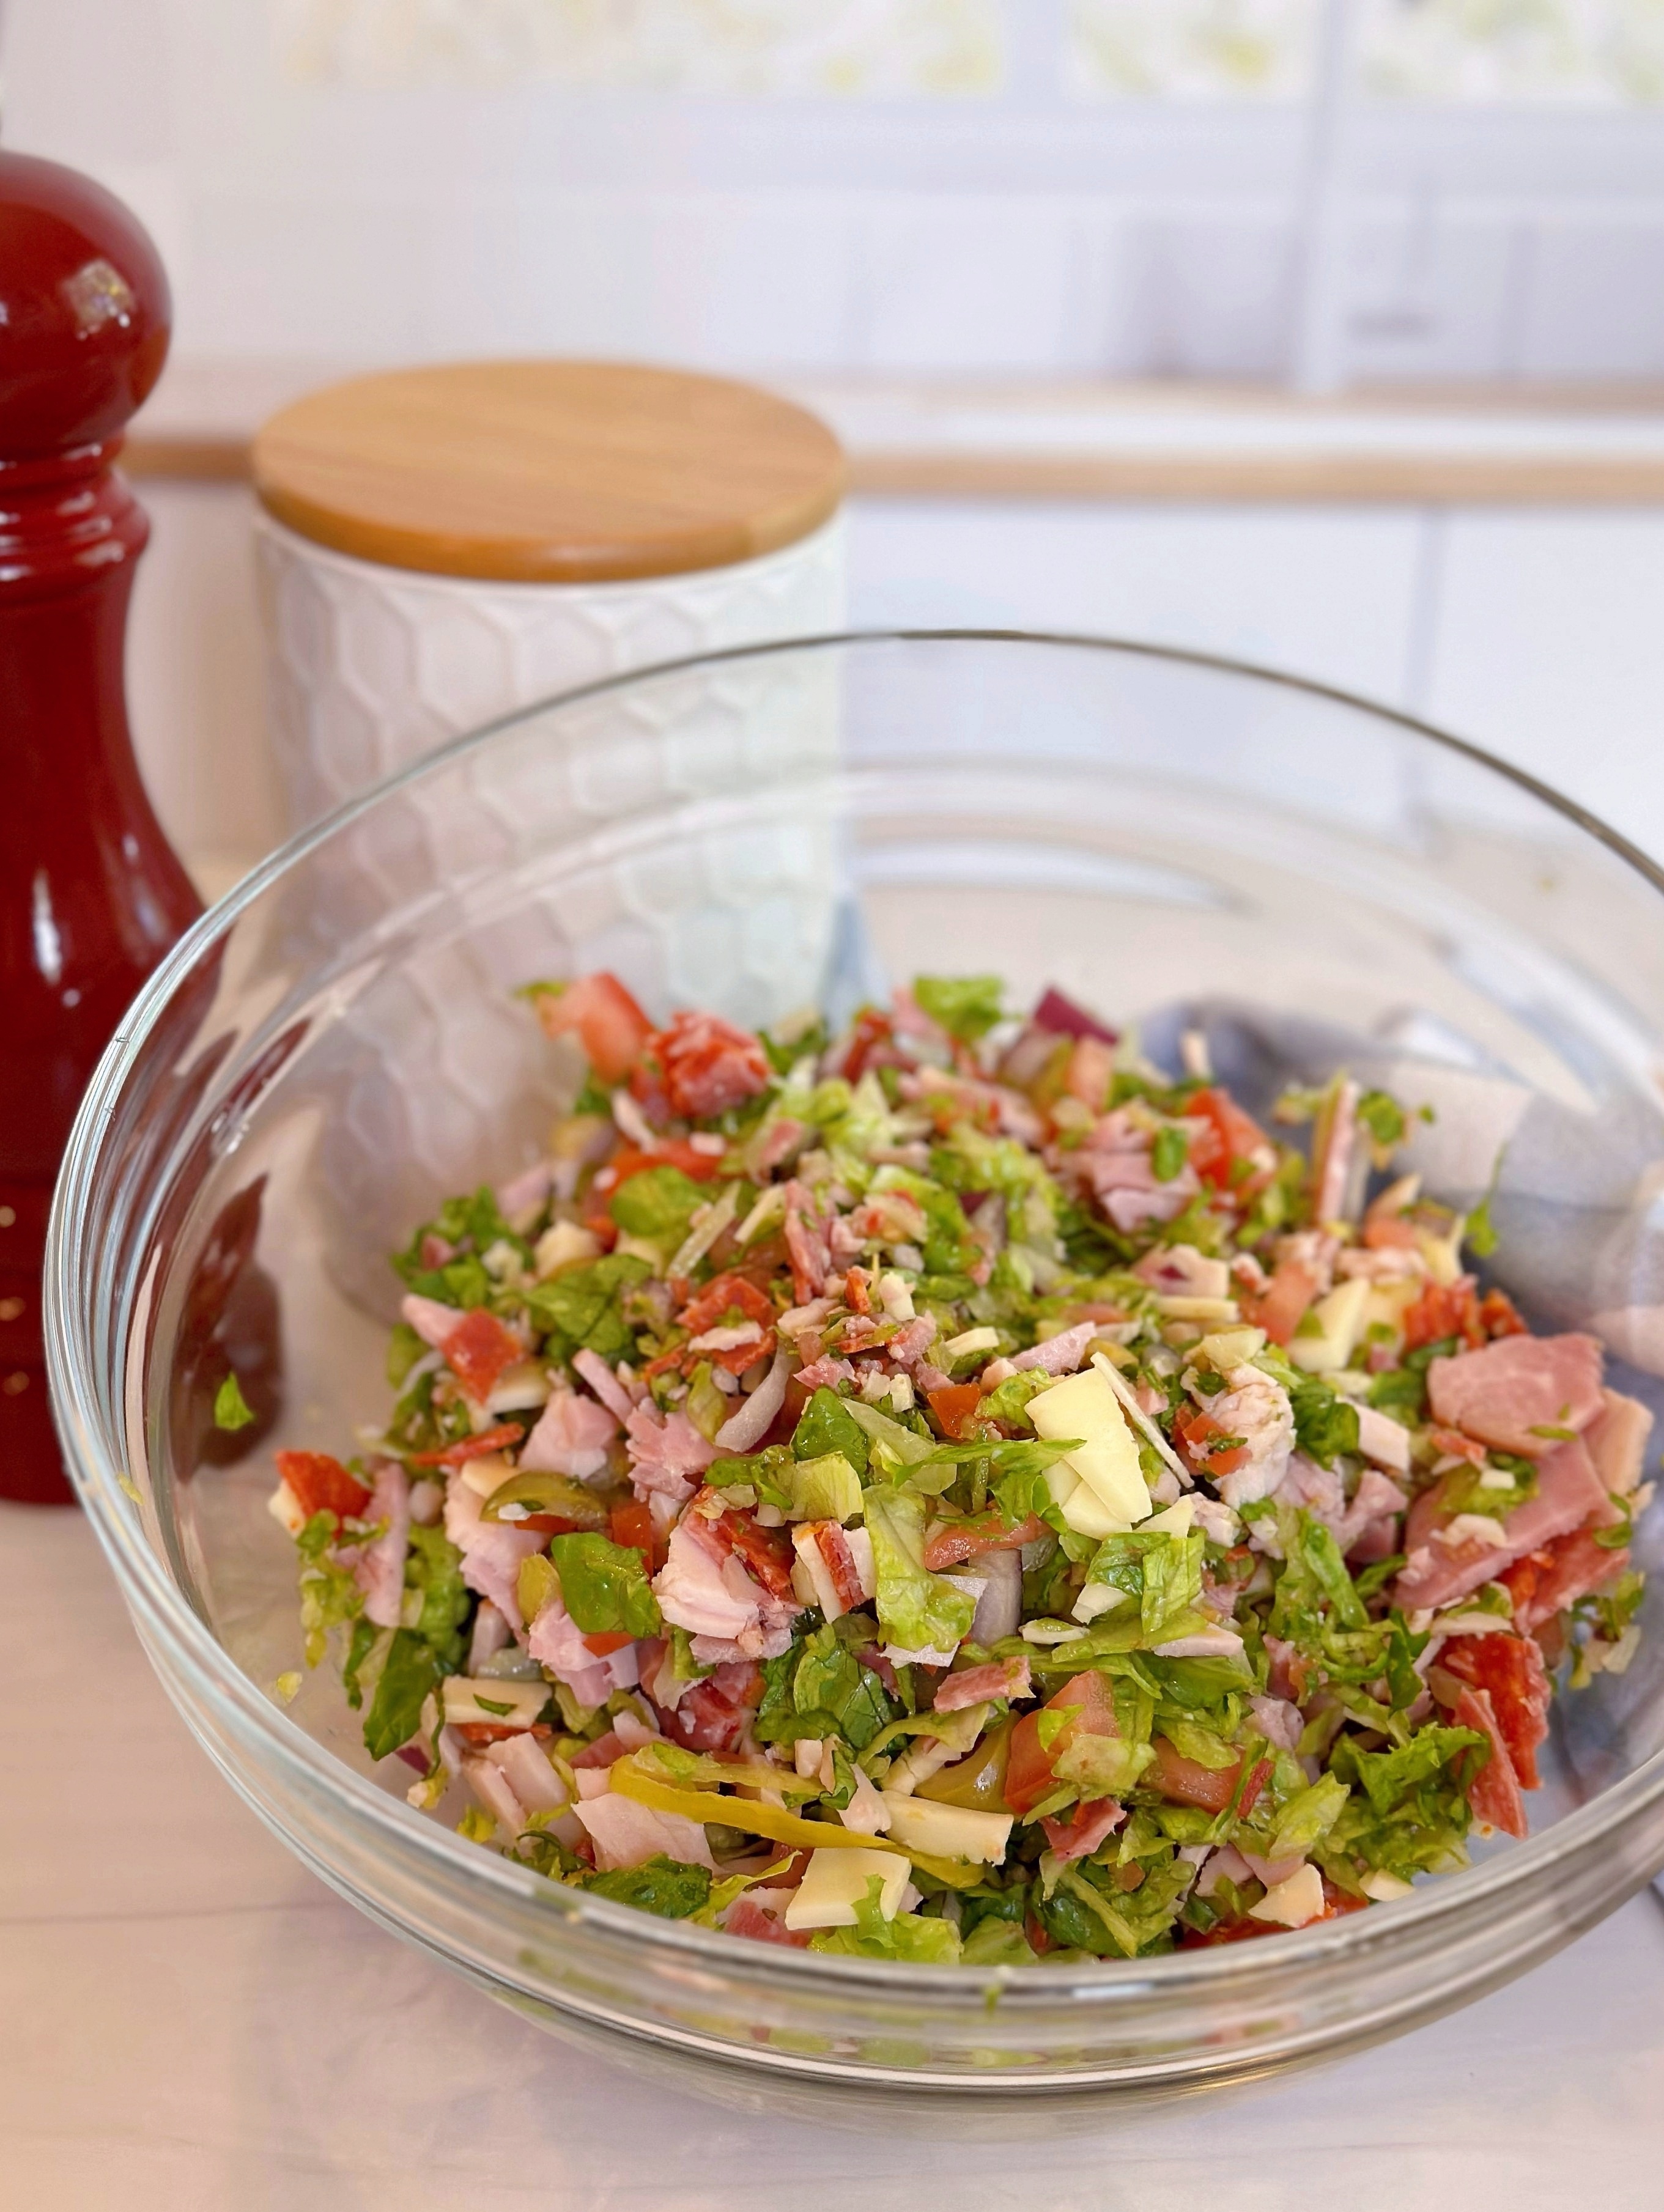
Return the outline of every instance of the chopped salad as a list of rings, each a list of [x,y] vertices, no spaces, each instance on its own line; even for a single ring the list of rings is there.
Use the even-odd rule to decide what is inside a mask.
[[[1641,1590],[1628,1551],[1651,1414],[1604,1383],[1602,1346],[1587,1334],[1538,1334],[1470,1266],[1494,1244],[1486,1206],[1464,1220],[1394,1166],[1413,1109],[1342,1073],[1256,1121],[1210,1073],[1204,1039],[1187,1035],[1177,1079],[1058,990],[1013,1018],[994,977],[922,978],[835,1036],[810,1017],[755,1035],[698,1011],[655,1024],[615,977],[600,974],[527,993],[545,1030],[587,1058],[585,1083],[535,1168],[444,1205],[393,1262],[406,1287],[387,1368],[396,1402],[353,1457],[281,1450],[273,1510],[296,1542],[307,1664],[333,1652],[370,1754],[407,1763],[411,1802],[455,1816],[462,1833],[564,1884],[774,1945],[928,1963],[1023,1964],[1143,1955],[1290,1929],[1404,1895],[1419,1875],[1460,1867],[1474,1829],[1521,1835],[1553,1689],[1629,1663]]]

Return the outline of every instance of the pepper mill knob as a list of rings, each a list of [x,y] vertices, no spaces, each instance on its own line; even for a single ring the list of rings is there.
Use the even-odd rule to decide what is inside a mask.
[[[0,1495],[42,1502],[69,1498],[46,1396],[40,1272],[52,1183],[72,1115],[93,1066],[142,980],[201,908],[151,811],[134,760],[123,685],[125,624],[135,561],[149,537],[146,517],[112,467],[125,423],[155,385],[167,353],[172,311],[164,270],[143,228],[108,191],[57,163],[0,151],[0,705],[6,751],[6,803],[0,810]]]

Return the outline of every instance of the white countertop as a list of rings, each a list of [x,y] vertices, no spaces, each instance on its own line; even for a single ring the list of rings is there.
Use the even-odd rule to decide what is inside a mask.
[[[1306,2212],[1650,2211],[1664,2199],[1664,1911],[1649,1892],[1524,1981],[1449,2020],[1340,2065],[1221,2100],[1106,2118],[1102,2131],[1006,2145],[897,2138],[753,2120],[654,2090],[547,2037],[372,1926],[324,1889],[259,1825],[188,1738],[142,1657],[90,1533],[76,1514],[0,1506],[0,2203],[49,2212],[765,2212],[837,2204],[860,2212],[1073,2212],[1136,2204],[1139,2212]],[[47,1717],[70,1680],[97,1716],[65,1729]]]

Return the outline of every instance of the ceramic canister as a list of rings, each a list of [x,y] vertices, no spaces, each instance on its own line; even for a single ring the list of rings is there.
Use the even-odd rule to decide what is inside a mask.
[[[270,422],[255,443],[261,584],[277,748],[296,826],[462,732],[592,680],[718,647],[832,631],[843,626],[842,453],[826,427],[789,402],[722,380],[600,363],[520,362],[415,370],[361,379],[304,399]],[[771,927],[741,939],[734,857],[710,838],[674,884],[611,867],[544,912],[504,887],[501,911],[471,910],[441,929],[389,989],[355,975],[334,1044],[354,1067],[320,1141],[334,1274],[367,1303],[384,1307],[395,1285],[381,1258],[446,1194],[500,1178],[534,1158],[547,1122],[548,1054],[514,993],[532,977],[616,967],[660,1017],[679,1004],[706,1004],[753,1023],[814,1000],[824,986],[835,926],[838,862],[824,810],[807,801],[742,862],[751,890],[767,881]],[[604,692],[530,763],[538,778],[570,777],[572,834],[655,806],[832,769],[838,744],[838,685],[831,662],[782,679],[750,664],[688,671],[649,707]],[[464,854],[489,862],[513,795],[465,775],[400,802],[397,835],[361,825],[331,893],[290,919],[311,965],[349,942],[368,893],[419,848],[439,884]]]
[[[831,431],[808,413],[771,394],[725,380],[638,367],[561,360],[445,366],[364,377],[312,394],[269,421],[254,442],[261,586],[269,657],[273,734],[294,827],[456,735],[551,696],[630,669],[725,647],[835,630],[844,624],[843,455]]]

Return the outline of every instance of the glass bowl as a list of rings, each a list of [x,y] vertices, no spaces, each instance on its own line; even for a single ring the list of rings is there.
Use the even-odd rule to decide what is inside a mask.
[[[1664,1160],[1664,878],[1621,839],[1554,794],[1456,740],[1330,690],[1199,657],[1092,640],[955,632],[820,640],[710,656],[575,693],[454,744],[296,838],[203,920],[153,977],[101,1063],[72,1134],[51,1226],[46,1291],[55,1406],[76,1480],[157,1674],[232,1786],[323,1879],[376,1919],[536,2021],[745,2103],[1003,2129],[1102,2112],[1105,2100],[1240,2081],[1393,2034],[1498,1986],[1607,1914],[1664,1865],[1664,1596],[1649,1595],[1633,1665],[1560,1702],[1533,1834],[1398,1902],[1267,1941],[1149,1960],[1038,1969],[905,1968],[782,1950],[662,1920],[544,1881],[406,1806],[399,1761],[373,1768],[327,1665],[284,1708],[274,1684],[302,1664],[292,1547],[265,1510],[274,1445],[336,1449],[384,1410],[383,1335],[399,1288],[383,1257],[443,1195],[524,1165],[576,1078],[511,996],[528,979],[610,966],[658,1013],[689,1001],[754,1023],[826,994],[838,1009],[917,971],[1001,971],[1021,1003],[1049,981],[1143,1031],[1158,1059],[1197,1021],[1251,1104],[1343,1059],[1438,1113],[1414,1145],[1433,1191],[1476,1202],[1502,1141],[1497,1273],[1541,1325],[1593,1327],[1614,1352],[1618,1385],[1660,1403],[1664,1341],[1659,1163]],[[212,1394],[231,1358],[260,1420],[233,1437],[211,1427]]]

